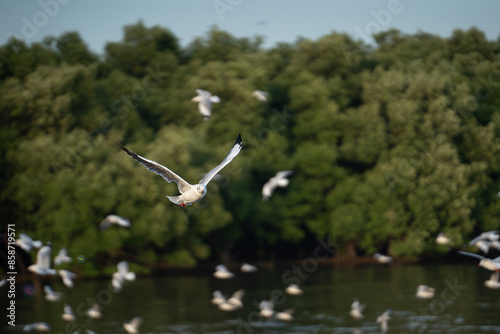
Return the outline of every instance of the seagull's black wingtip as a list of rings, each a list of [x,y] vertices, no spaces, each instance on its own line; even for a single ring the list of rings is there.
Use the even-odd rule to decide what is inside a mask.
[[[130,155],[131,152],[125,147],[121,147],[122,149],[123,150],[128,154]]]
[[[238,134],[237,141],[236,139],[236,144],[238,144],[242,145],[242,141],[241,134]]]

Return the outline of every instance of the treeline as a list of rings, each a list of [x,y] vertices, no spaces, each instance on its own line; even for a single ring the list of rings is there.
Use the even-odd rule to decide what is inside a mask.
[[[70,32],[30,45],[14,38],[0,48],[0,132],[1,208],[2,224],[15,223],[17,233],[24,232],[37,239],[53,242],[54,251],[67,246],[70,256],[84,255],[87,260],[79,266],[84,274],[93,275],[112,270],[118,259],[129,259],[137,272],[171,265],[192,266],[207,259],[264,260],[303,256],[315,247],[317,237],[339,244],[338,254],[346,256],[369,255],[377,251],[397,256],[419,256],[447,251],[434,244],[435,235],[444,230],[457,247],[479,232],[500,227],[500,139],[500,41],[488,41],[480,30],[455,31],[449,39],[425,33],[409,35],[393,30],[375,34],[376,48],[334,32],[314,41],[300,38],[294,44],[280,43],[270,49],[261,48],[262,38],[237,38],[215,27],[183,49],[174,33],[160,26],[147,27],[140,23],[124,27],[123,41],[107,43],[103,56],[91,53],[77,32]],[[163,197],[179,193],[176,186],[147,171],[119,148],[125,146],[137,153],[172,169],[193,184],[226,156],[238,133],[242,134],[244,150],[209,186],[205,200],[182,209]],[[213,117],[206,123],[191,100],[198,87],[219,96],[222,102],[213,106]],[[288,188],[279,188],[269,201],[262,201],[261,186],[279,170],[294,170]],[[107,214],[116,214],[131,219],[131,229],[113,228],[100,232],[96,226]],[[260,102],[251,95],[257,89],[269,92],[269,102]]]

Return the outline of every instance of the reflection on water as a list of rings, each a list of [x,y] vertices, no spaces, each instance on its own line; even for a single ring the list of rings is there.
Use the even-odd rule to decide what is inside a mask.
[[[245,274],[236,272],[236,277],[230,280],[217,280],[209,274],[166,277],[140,278],[129,284],[119,293],[112,293],[107,280],[77,282],[73,290],[69,290],[58,281],[54,282],[54,290],[64,292],[61,302],[49,303],[43,297],[27,298],[18,295],[16,311],[16,331],[21,331],[23,324],[45,321],[52,325],[52,333],[71,333],[75,330],[88,328],[98,333],[125,333],[122,324],[137,316],[144,318],[139,333],[380,333],[380,327],[374,320],[389,307],[393,310],[389,322],[389,333],[500,333],[500,292],[485,288],[483,282],[489,278],[489,272],[475,266],[430,265],[426,266],[409,265],[405,266],[373,265],[353,268],[336,267],[319,269],[309,274],[302,272],[282,277],[287,268],[272,271],[262,270],[256,273]],[[223,312],[210,303],[213,291],[219,289],[227,296],[241,288],[246,290],[243,309],[232,312]],[[275,319],[263,320],[258,314],[258,303],[273,296],[277,299],[276,311],[294,308],[294,320],[288,324]],[[363,320],[355,321],[349,317],[350,305],[355,297],[366,304]],[[103,319],[89,321],[84,312],[96,299],[103,304]],[[436,288],[434,299],[422,300],[415,298],[416,287],[420,284],[425,284]],[[72,306],[78,319],[75,324],[65,324],[61,317],[65,301]],[[283,293],[285,286],[298,280],[305,293],[299,296],[288,296]]]

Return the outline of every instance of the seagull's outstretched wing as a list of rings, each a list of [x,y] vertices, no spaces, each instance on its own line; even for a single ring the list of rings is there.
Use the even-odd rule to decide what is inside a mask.
[[[215,175],[228,164],[238,155],[242,147],[242,143],[241,134],[239,134],[236,141],[234,145],[227,156],[224,159],[221,164],[211,170],[199,183],[204,185],[206,186]]]
[[[457,251],[457,253],[461,253],[460,254],[468,256],[477,258],[481,260],[483,260],[487,259],[487,258],[478,254],[467,252],[461,251]]]
[[[179,176],[167,168],[161,165],[156,162],[142,157],[130,151],[126,148],[122,147],[123,150],[133,158],[144,166],[149,170],[161,176],[170,183],[173,180],[178,186],[179,191],[181,194],[190,189],[192,186]]]

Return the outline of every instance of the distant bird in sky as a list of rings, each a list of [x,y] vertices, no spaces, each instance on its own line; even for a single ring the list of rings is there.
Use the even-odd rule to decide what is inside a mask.
[[[100,222],[99,227],[100,230],[104,230],[108,228],[113,225],[117,225],[123,227],[129,228],[131,226],[130,221],[130,220],[117,215],[112,214],[107,216]]]
[[[383,264],[391,263],[392,261],[392,257],[378,253],[375,253],[374,256],[373,256],[376,261]]]
[[[303,292],[297,284],[292,283],[290,284],[289,284],[285,290],[286,293],[292,295],[299,295],[303,293]]]
[[[268,93],[260,90],[255,90],[252,94],[256,99],[262,102],[267,102],[268,100]]]
[[[259,310],[260,308],[259,315],[260,315],[265,318],[271,318],[273,315],[275,311],[274,310],[274,304],[272,301],[268,300],[264,300],[259,303]]]
[[[68,254],[66,248],[62,248],[59,252],[54,259],[54,265],[58,266],[64,263],[68,263],[72,262],[72,258],[68,256]]]
[[[31,265],[26,269],[40,275],[55,275],[56,271],[50,268],[51,266],[51,243],[47,241],[47,244],[40,248],[37,254],[37,259],[36,263]]]
[[[71,322],[76,320],[73,310],[69,304],[65,304],[64,307],[64,312],[62,315],[62,319],[66,321]]]
[[[241,271],[244,272],[248,273],[251,272],[255,272],[259,269],[255,266],[247,263],[243,263],[240,268]]]
[[[60,275],[65,286],[71,289],[71,287],[72,289],[74,284],[73,281],[77,276],[76,274],[68,270],[58,270],[59,275]]]
[[[62,296],[62,293],[58,292],[56,292],[49,286],[45,286],[44,289],[45,295],[46,293],[45,298],[46,300],[52,302],[56,302],[60,300]]]
[[[166,196],[170,201],[181,206],[191,205],[193,203],[202,199],[206,195],[207,189],[206,187],[212,178],[238,155],[242,147],[242,142],[241,135],[238,135],[237,139],[229,153],[220,164],[211,170],[198,184],[192,185],[187,182],[169,169],[153,161],[144,158],[130,151],[124,147],[121,148],[133,158],[144,166],[149,170],[161,176],[170,183],[172,180],[176,183],[181,194],[180,196]]]
[[[33,330],[39,331],[42,332],[46,332],[50,331],[50,326],[48,323],[42,322],[38,322],[40,323],[36,323],[28,324],[23,327],[23,331],[25,332],[29,332]]]
[[[101,308],[99,304],[98,303],[94,303],[87,311],[86,314],[91,318],[95,319],[99,319],[102,317]]]
[[[479,266],[481,266],[488,270],[493,271],[500,272],[500,257],[498,257],[494,259],[490,259],[485,257],[478,254],[468,252],[460,251],[456,251],[460,254],[475,258],[480,259]]]
[[[391,309],[388,309],[381,315],[377,317],[376,322],[381,324],[381,331],[384,333],[386,333],[388,329],[388,321],[390,318]]]
[[[434,297],[435,289],[429,286],[425,285],[420,285],[417,287],[416,296],[417,298],[424,299],[429,299]]]
[[[204,118],[205,122],[209,120],[212,114],[212,104],[215,103],[220,103],[220,98],[217,96],[212,95],[210,92],[200,89],[196,89],[197,96],[191,99],[192,102],[194,102],[198,103],[198,107],[199,111]]]
[[[269,22],[266,20],[260,20],[262,21],[258,21],[257,24],[260,25],[265,25]]]
[[[115,292],[119,292],[123,288],[123,284],[125,281],[131,281],[135,280],[136,276],[134,272],[130,272],[129,269],[128,262],[126,261],[122,261],[117,264],[117,272],[113,273],[112,278],[112,285],[114,289]]]
[[[500,289],[500,284],[499,279],[500,273],[496,271],[494,272],[493,272],[488,280],[484,282],[484,285],[489,288],[492,289],[496,289],[494,290]]]
[[[277,312],[275,315],[276,319],[288,322],[293,320],[293,314],[294,310],[292,309],[287,309],[281,312]]]
[[[353,303],[351,305],[351,310],[349,314],[350,314],[353,319],[358,320],[363,319],[364,316],[363,316],[362,312],[366,306],[365,304],[361,304],[358,299],[354,299]]]
[[[444,232],[440,232],[436,238],[435,240],[436,244],[441,245],[447,245],[451,244],[451,239],[448,238]]]
[[[226,279],[233,278],[234,276],[234,274],[228,270],[226,266],[222,264],[215,266],[215,271],[213,274],[214,277],[221,279]]]
[[[15,240],[16,245],[20,247],[27,252],[31,252],[31,248],[38,248],[42,247],[42,242],[38,240],[33,240],[31,237],[24,233],[20,233],[22,234],[19,234],[19,238]]]
[[[290,170],[285,170],[287,171],[279,171],[274,177],[270,178],[268,182],[265,183],[262,189],[262,192],[263,200],[268,200],[272,195],[274,191],[278,186],[281,187],[285,187],[289,184],[289,180],[286,178],[288,177],[294,172]]]
[[[123,324],[123,328],[130,334],[136,334],[138,333],[138,329],[142,321],[142,318],[138,317],[134,317],[129,323],[125,323]]]

